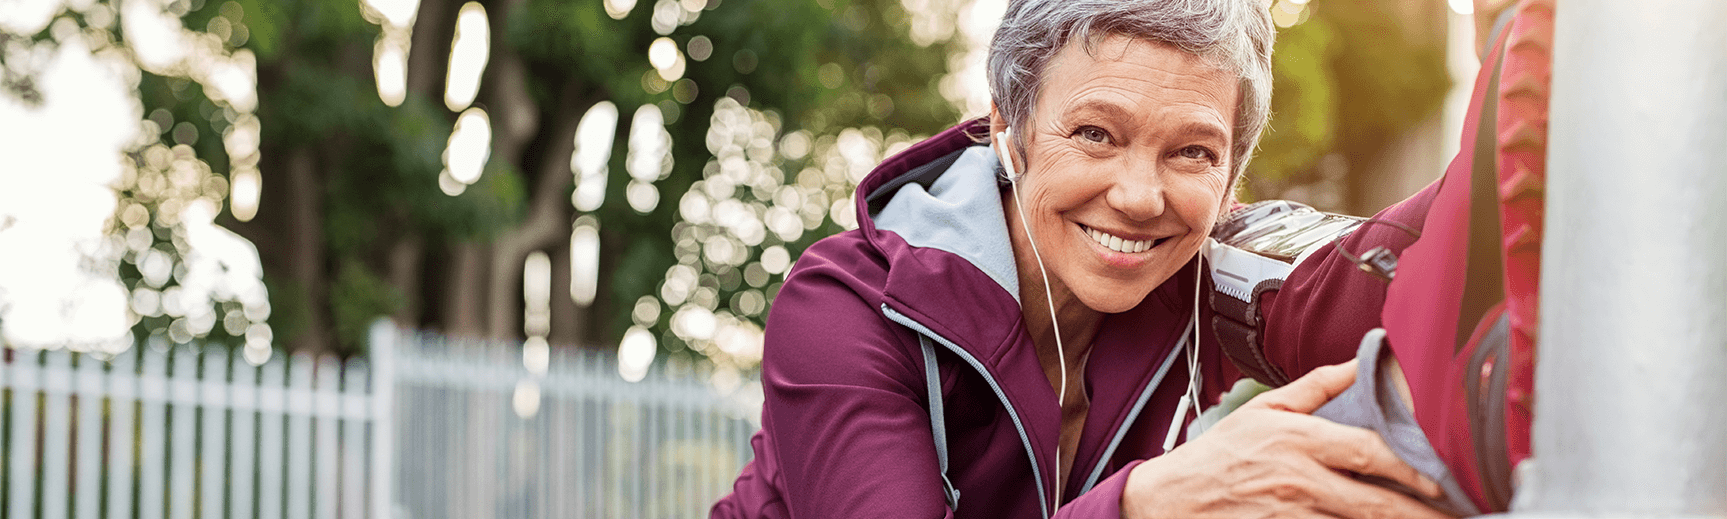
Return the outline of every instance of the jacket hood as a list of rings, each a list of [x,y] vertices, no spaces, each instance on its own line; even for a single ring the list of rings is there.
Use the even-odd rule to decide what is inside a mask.
[[[883,290],[884,304],[912,318],[989,363],[1010,352],[1013,336],[1021,331],[1017,276],[1000,200],[1000,191],[992,177],[998,162],[979,138],[987,128],[985,119],[957,125],[884,161],[858,185],[856,200],[860,234],[883,256],[889,266],[887,282]]]

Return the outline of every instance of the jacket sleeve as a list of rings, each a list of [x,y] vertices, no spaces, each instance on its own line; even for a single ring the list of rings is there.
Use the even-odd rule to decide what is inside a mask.
[[[1071,501],[1058,510],[1053,519],[1119,519],[1123,517],[1121,503],[1128,475],[1144,460],[1137,460],[1127,464],[1111,476],[1100,482],[1085,494]]]
[[[776,296],[766,330],[763,364],[765,451],[757,454],[773,458],[757,462],[776,466],[785,510],[794,518],[839,517],[949,517],[924,400],[924,378],[914,336],[884,318],[869,277],[880,267],[856,264],[851,254],[835,254],[818,244],[800,258],[798,268]]]
[[[1354,358],[1362,337],[1370,330],[1381,327],[1381,310],[1385,303],[1388,282],[1364,271],[1338,251],[1339,247],[1357,258],[1376,247],[1383,247],[1399,256],[1416,238],[1403,227],[1420,231],[1439,186],[1436,182],[1408,198],[1381,211],[1359,229],[1318,251],[1292,271],[1279,290],[1267,292],[1261,306],[1264,317],[1264,352],[1266,359],[1293,380],[1318,367],[1345,362]]]

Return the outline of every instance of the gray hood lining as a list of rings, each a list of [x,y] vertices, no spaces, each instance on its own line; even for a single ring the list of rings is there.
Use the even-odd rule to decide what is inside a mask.
[[[880,211],[870,215],[877,230],[894,232],[910,245],[947,251],[965,259],[987,275],[1018,301],[1019,291],[1016,266],[1009,238],[999,185],[995,179],[1000,160],[985,146],[973,146],[961,150],[945,171],[928,183],[927,177],[884,188],[868,195],[872,208],[881,197],[890,197]],[[946,160],[931,163],[938,165]]]

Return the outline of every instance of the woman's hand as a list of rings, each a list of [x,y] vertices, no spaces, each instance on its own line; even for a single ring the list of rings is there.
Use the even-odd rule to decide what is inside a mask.
[[[1323,517],[1372,518],[1389,517],[1438,518],[1448,517],[1403,494],[1355,479],[1352,474],[1372,475],[1390,479],[1435,498],[1441,494],[1441,487],[1401,461],[1375,432],[1310,416],[1312,412],[1353,384],[1357,361],[1320,368],[1286,386],[1261,394],[1242,406],[1202,436],[1166,454],[1138,465],[1130,474],[1122,498],[1123,517],[1129,519],[1207,517]]]

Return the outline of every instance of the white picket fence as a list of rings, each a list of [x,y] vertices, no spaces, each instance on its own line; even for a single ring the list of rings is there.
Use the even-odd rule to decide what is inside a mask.
[[[538,373],[524,367],[521,344],[454,341],[380,325],[373,328],[372,361],[279,356],[258,367],[228,356],[223,348],[140,347],[111,358],[60,351],[6,350],[1,365],[0,519],[124,518],[131,519],[251,518],[268,519],[436,518],[703,517],[751,455],[748,440],[759,418],[759,385],[720,395],[698,377],[669,375],[661,368],[639,383],[624,382],[617,374],[615,356],[554,347]]]

